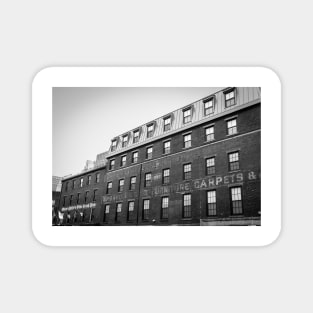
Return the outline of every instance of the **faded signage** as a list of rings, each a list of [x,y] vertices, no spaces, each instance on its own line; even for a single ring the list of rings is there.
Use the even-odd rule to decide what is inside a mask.
[[[63,212],[66,211],[78,210],[81,209],[94,208],[96,207],[96,203],[87,203],[89,204],[75,205],[77,206],[62,207],[61,211]]]
[[[125,193],[123,194],[111,195],[107,195],[103,196],[103,202],[116,202],[126,200],[130,198],[136,198],[138,196],[137,193],[133,193],[131,197],[130,197]]]

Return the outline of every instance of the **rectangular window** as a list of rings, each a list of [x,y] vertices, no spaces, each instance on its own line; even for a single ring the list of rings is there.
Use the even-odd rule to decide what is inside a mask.
[[[148,187],[151,186],[151,180],[152,176],[151,178],[151,173],[146,173],[145,176],[144,187]]]
[[[85,199],[84,200],[86,204],[89,196],[89,191],[86,191],[85,194]]]
[[[139,130],[137,130],[133,132],[133,143],[135,143],[139,142]]]
[[[97,201],[96,200],[97,194],[98,189],[95,189],[93,192],[93,202]]]
[[[63,208],[65,206],[66,202],[66,196],[64,196],[63,199]]]
[[[225,106],[228,107],[235,105],[235,90],[233,89],[225,93]]]
[[[146,159],[152,159],[153,148],[152,147],[148,147],[146,150]]]
[[[135,190],[136,186],[136,176],[132,177],[130,179],[130,190]]]
[[[229,171],[232,171],[239,170],[240,166],[239,165],[239,152],[232,152],[234,153],[230,153],[228,154],[229,160]]]
[[[126,147],[127,145],[128,139],[128,135],[124,136],[122,138],[122,147]]]
[[[138,161],[138,152],[133,152],[132,157],[132,163],[137,163]]]
[[[70,198],[70,207],[73,203],[72,204],[73,199],[73,195],[71,195]]]
[[[210,141],[214,140],[214,126],[211,126],[205,129],[206,138],[206,141]]]
[[[148,199],[144,200],[143,201],[143,220],[149,220],[150,203],[150,200]]]
[[[77,204],[79,204],[80,200],[80,193],[78,193],[77,196]]]
[[[171,117],[168,117],[164,119],[164,131],[166,131],[170,130],[171,126]]]
[[[183,195],[183,218],[190,218],[191,216],[191,194],[187,194]]]
[[[97,173],[96,176],[96,183],[99,183],[100,181],[100,173]]]
[[[209,115],[214,113],[214,99],[212,98],[204,102],[204,115]]]
[[[69,191],[68,190],[69,183],[68,181],[65,185],[65,192]]]
[[[81,178],[80,181],[80,187],[83,187],[83,178]]]
[[[151,125],[147,125],[147,138],[149,138],[153,136],[154,128],[154,124],[149,124]]]
[[[162,178],[162,183],[165,184],[169,184],[170,182],[170,169],[164,169],[162,175],[163,173]]]
[[[122,203],[117,203],[116,210],[116,221],[119,222],[121,221],[122,205]]]
[[[117,146],[117,140],[113,140],[112,142],[111,149],[112,152],[116,150]]]
[[[191,134],[187,134],[189,135],[185,135],[183,136],[184,144],[184,148],[188,148],[191,147]]]
[[[184,124],[190,122],[191,120],[191,108],[184,110],[183,113],[183,122]]]
[[[191,163],[183,165],[183,179],[186,180],[191,179]]]
[[[121,159],[121,164],[120,165],[121,167],[126,166],[126,156],[122,156]]]
[[[120,179],[119,181],[118,192],[123,192],[124,188],[124,179]]]
[[[72,183],[72,189],[75,189],[75,180],[73,180]]]
[[[163,154],[169,154],[171,149],[171,141],[167,141],[163,143]]]
[[[215,157],[211,157],[211,158],[206,159],[206,175],[210,175],[215,174]]]
[[[230,187],[231,193],[231,198],[232,214],[234,215],[238,214],[242,214],[243,213],[242,202],[241,187],[232,187],[231,189]]]
[[[106,204],[105,206],[104,215],[103,222],[107,222],[109,217],[110,205],[111,204]]]
[[[215,216],[216,214],[216,191],[214,190],[207,192],[207,215],[210,216]]]
[[[115,166],[115,159],[111,160],[110,161],[109,166],[109,170],[114,170]]]
[[[237,133],[237,120],[236,118],[234,119],[228,120],[227,123],[227,133],[228,135],[232,135]]]
[[[134,209],[134,201],[131,201],[129,202],[128,203],[127,219],[128,221],[132,220]]]
[[[169,197],[162,197],[161,214],[161,219],[168,219],[168,215],[169,201]]]
[[[91,175],[88,175],[87,180],[87,185],[90,185],[91,183]],[[82,187],[82,186],[81,185],[81,187]]]
[[[107,188],[106,193],[109,194],[111,192],[112,188],[112,182],[108,182],[107,184]]]

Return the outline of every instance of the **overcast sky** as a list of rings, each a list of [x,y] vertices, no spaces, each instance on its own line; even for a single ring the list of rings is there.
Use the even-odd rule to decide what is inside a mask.
[[[134,128],[207,96],[222,88],[119,88],[96,88],[58,87],[53,89],[53,175],[63,176],[80,172],[84,167],[86,160],[95,160],[97,154],[104,152],[109,149],[112,138]]]

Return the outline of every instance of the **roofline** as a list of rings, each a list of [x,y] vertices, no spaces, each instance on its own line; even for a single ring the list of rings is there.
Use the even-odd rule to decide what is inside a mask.
[[[86,175],[87,174],[101,170],[106,168],[106,165],[102,166],[96,167],[95,168],[82,172],[63,178],[62,179],[61,181],[62,183],[66,181],[77,177]]]

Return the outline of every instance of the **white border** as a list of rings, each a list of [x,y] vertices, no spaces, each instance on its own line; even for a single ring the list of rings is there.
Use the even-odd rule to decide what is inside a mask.
[[[281,86],[279,78],[272,70],[261,67],[53,67],[44,69],[35,76],[32,87],[33,98],[32,111],[32,227],[36,239],[45,245],[54,246],[265,246],[276,240],[279,235],[281,227]],[[234,227],[223,226],[199,227],[190,226],[178,227],[129,227],[125,226],[113,227],[52,227],[51,222],[51,190],[52,168],[52,87],[214,87],[216,86],[261,87],[262,106],[261,113],[262,132],[261,139],[261,204],[262,208],[261,227],[238,226]]]

